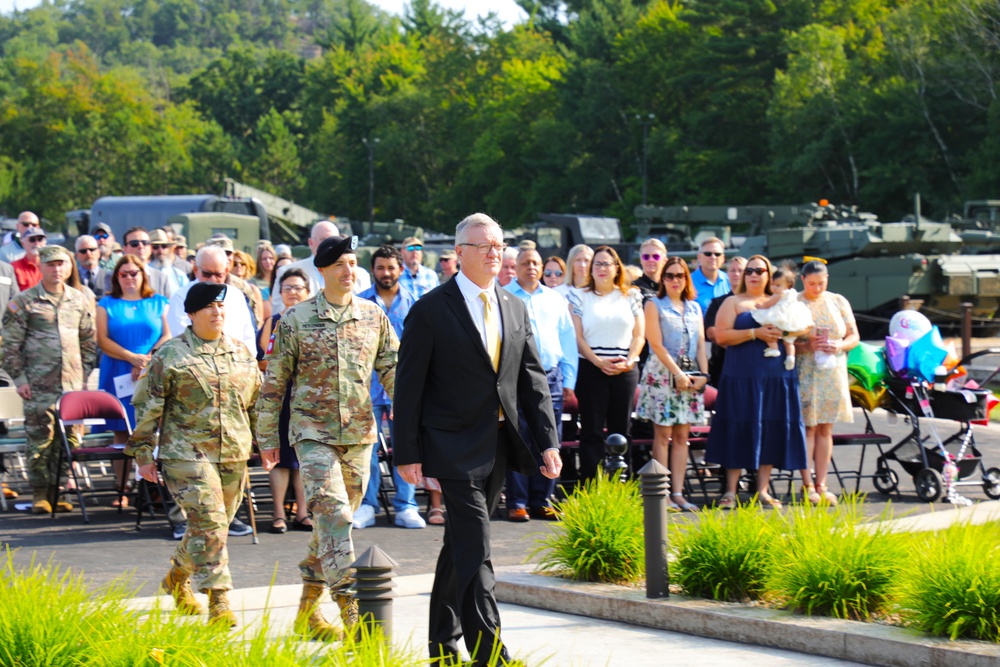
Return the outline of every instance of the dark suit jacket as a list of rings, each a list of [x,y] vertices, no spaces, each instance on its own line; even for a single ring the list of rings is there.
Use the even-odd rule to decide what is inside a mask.
[[[103,268],[98,267],[94,272],[93,286],[89,285],[98,300],[106,294],[110,294],[111,274]],[[83,269],[78,265],[78,269],[82,281],[87,284],[83,277]]]
[[[542,448],[559,448],[556,428],[546,376],[542,369],[525,305],[495,283],[503,331],[499,372],[494,370],[456,280],[450,280],[421,297],[408,312],[400,344],[394,397],[393,452],[395,465],[422,463],[425,476],[444,479],[483,479],[492,470],[495,458],[500,404],[510,423],[505,427],[513,447],[506,465],[527,475],[539,471],[534,449],[523,440],[517,429],[517,409],[519,402],[536,442]]]

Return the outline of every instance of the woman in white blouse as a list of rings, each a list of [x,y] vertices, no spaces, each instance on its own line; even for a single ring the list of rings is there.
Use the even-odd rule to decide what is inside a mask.
[[[580,424],[580,476],[583,481],[595,476],[604,453],[604,431],[628,436],[638,378],[639,353],[644,344],[644,319],[641,295],[628,281],[623,264],[614,249],[602,245],[594,252],[586,286],[571,289],[569,295],[570,309],[575,328],[580,359],[576,391],[579,404]]]

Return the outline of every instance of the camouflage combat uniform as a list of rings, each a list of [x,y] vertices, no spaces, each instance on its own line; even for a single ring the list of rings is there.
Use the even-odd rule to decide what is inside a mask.
[[[134,454],[139,467],[153,462],[153,448],[159,444],[158,454],[167,486],[176,501],[187,513],[188,527],[172,558],[173,565],[194,576],[200,590],[231,590],[232,582],[228,566],[227,538],[229,525],[241,501],[246,468],[256,423],[256,402],[260,386],[260,376],[255,358],[241,341],[223,335],[218,341],[202,341],[189,326],[183,334],[165,343],[153,356],[135,390],[136,426],[126,452]]]
[[[83,389],[88,375],[95,366],[97,347],[93,315],[87,297],[76,289],[65,285],[63,295],[50,294],[40,282],[11,299],[3,316],[2,358],[6,369],[18,387],[27,384],[31,390],[31,399],[24,401],[25,427],[27,443],[29,480],[33,490],[47,490],[57,485],[66,469],[55,471],[60,445],[56,437],[55,404],[62,393]]]
[[[259,330],[263,325],[264,314],[262,293],[253,285],[247,281],[234,275],[230,274],[227,278],[227,284],[237,289],[243,294],[247,301],[248,307],[253,315],[255,329]]]
[[[262,451],[279,449],[278,422],[286,387],[292,382],[292,391],[289,441],[295,446],[308,502],[315,524],[305,560],[300,563],[301,576],[307,582],[325,583],[335,592],[348,590],[353,582],[347,568],[355,559],[351,534],[352,513],[359,508],[368,479],[372,444],[377,439],[369,391],[373,369],[391,396],[394,386],[398,341],[386,315],[375,303],[354,297],[342,312],[328,303],[322,292],[284,312],[268,346],[268,365],[258,404],[258,441]]]

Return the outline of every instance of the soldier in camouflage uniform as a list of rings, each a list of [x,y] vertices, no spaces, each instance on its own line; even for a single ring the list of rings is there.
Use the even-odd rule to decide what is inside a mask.
[[[232,588],[227,547],[228,528],[240,503],[256,422],[255,404],[261,384],[255,356],[241,342],[223,334],[226,285],[199,282],[189,289],[183,305],[192,322],[183,334],[165,343],[152,357],[135,389],[136,427],[126,451],[135,456],[141,477],[153,482],[157,476],[152,450],[158,445],[164,481],[176,501],[189,517],[186,531],[171,560],[172,567],[161,586],[173,596],[179,611],[194,615],[202,612],[188,581],[193,574],[199,589],[209,595],[209,621],[235,625],[237,620],[229,608],[226,592]]]
[[[319,602],[327,586],[340,607],[343,624],[349,631],[357,623],[357,603],[352,594],[353,579],[348,567],[355,559],[351,534],[353,513],[359,508],[368,479],[372,444],[377,440],[369,391],[373,369],[391,396],[394,386],[398,340],[384,312],[376,304],[353,296],[356,237],[344,238],[336,236],[322,241],[313,260],[326,282],[323,291],[285,311],[269,341],[267,369],[258,404],[258,438],[265,470],[277,464],[279,447],[278,429],[279,417],[287,387],[292,383],[290,437],[300,462],[300,472],[315,525],[305,558],[299,565],[304,585],[296,622],[296,631],[320,639],[335,639],[343,635],[320,614]]]
[[[63,392],[83,389],[88,375],[95,365],[97,347],[94,321],[88,298],[81,292],[64,284],[74,260],[67,250],[59,246],[47,246],[40,251],[42,282],[11,299],[3,315],[2,359],[24,403],[25,425],[27,440],[29,479],[34,498],[32,512],[40,514],[49,513],[63,473],[69,468],[56,471],[60,445],[56,437],[55,404]],[[73,506],[67,499],[57,501],[56,511],[69,511]]]

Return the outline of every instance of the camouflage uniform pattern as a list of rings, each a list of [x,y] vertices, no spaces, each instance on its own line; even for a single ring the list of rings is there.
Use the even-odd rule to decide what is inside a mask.
[[[234,275],[229,275],[227,279],[227,284],[239,290],[245,297],[254,318],[255,328],[259,330],[263,325],[264,314],[262,294],[258,288],[245,280]]]
[[[83,389],[87,378],[96,363],[97,344],[93,314],[86,295],[66,285],[62,295],[49,294],[40,283],[11,299],[3,316],[2,358],[6,369],[18,387],[27,384],[31,390],[31,399],[24,401],[25,425],[29,463],[29,480],[33,490],[58,485],[62,472],[55,470],[60,444],[56,441],[55,403],[63,392]]]
[[[153,355],[144,374],[137,383],[133,399],[136,410],[136,427],[125,450],[142,466],[153,462],[153,450],[158,444],[165,482],[178,504],[187,514],[188,528],[171,561],[193,576],[201,590],[228,590],[232,588],[227,547],[228,527],[242,498],[246,464],[250,456],[256,420],[256,403],[260,386],[260,376],[255,358],[242,342],[224,335],[216,341],[203,341],[188,327],[182,335],[168,341]]]
[[[315,524],[307,549],[307,557],[298,565],[304,581],[327,584],[334,593],[348,590],[353,583],[349,566],[355,559],[351,530],[353,515],[360,505],[369,479],[370,461],[373,445],[333,446],[312,441],[299,441],[295,447],[300,465],[300,472]]]
[[[351,586],[347,566],[355,559],[350,534],[354,510],[359,506],[368,476],[368,467],[376,431],[370,396],[370,385],[373,369],[390,396],[394,388],[398,340],[382,308],[369,301],[354,297],[339,316],[321,292],[283,313],[268,347],[268,366],[258,402],[258,440],[262,451],[279,449],[278,425],[283,396],[290,383],[292,390],[289,440],[295,447],[300,463],[300,472],[316,525],[305,560],[299,566],[305,581],[325,582],[335,591]]]

